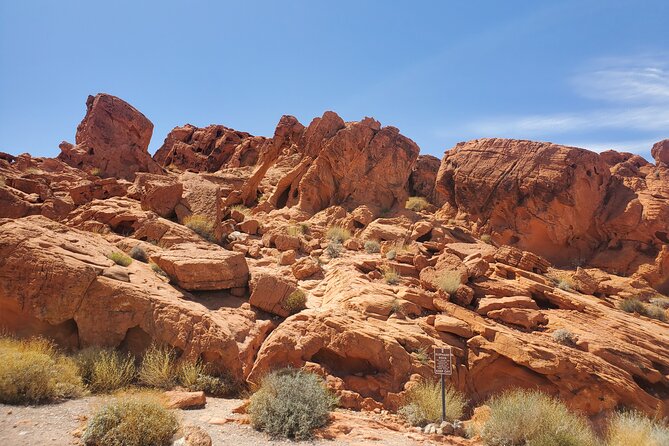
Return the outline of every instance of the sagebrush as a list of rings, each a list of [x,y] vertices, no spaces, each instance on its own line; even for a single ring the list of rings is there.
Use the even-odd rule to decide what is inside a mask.
[[[166,409],[158,396],[146,393],[118,397],[97,410],[88,422],[82,439],[87,446],[166,446],[172,444],[172,439],[179,427],[178,419],[172,411]]]
[[[125,267],[129,266],[132,262],[132,258],[125,254],[121,252],[114,251],[109,254],[107,257],[118,265]]]
[[[664,446],[669,445],[669,426],[659,420],[655,420],[635,411],[617,412],[611,419],[609,423],[607,435],[607,446],[631,446],[635,445],[654,446]]]
[[[409,197],[405,204],[405,208],[413,211],[418,212],[426,209],[430,205],[426,198],[422,197],[415,196],[413,197]]]
[[[259,389],[251,396],[248,411],[252,425],[255,429],[263,431],[274,437],[281,437],[294,438],[299,440],[311,437],[313,429],[323,426],[328,422],[329,414],[336,402],[336,398],[326,389],[323,380],[316,375],[302,371],[291,369],[283,369],[269,374],[264,378]]]
[[[589,425],[586,418],[569,411],[563,403],[547,395],[536,391],[524,390],[513,390],[501,394],[491,399],[488,403],[490,410],[490,417],[482,428],[480,434],[487,445],[494,446],[522,445],[541,446],[597,446],[599,442]]]
[[[132,383],[136,376],[135,359],[130,354],[123,354],[112,349],[108,349],[93,347],[89,347],[78,352],[75,356],[75,360],[77,364],[81,377],[90,390],[97,393],[105,393],[112,392],[127,387]]]
[[[190,229],[199,235],[203,238],[213,243],[217,242],[214,232],[215,223],[212,219],[205,215],[199,214],[191,214],[183,219],[183,224]]]
[[[342,243],[350,238],[351,234],[349,230],[343,227],[334,225],[329,228],[326,233],[326,238],[334,242]]]

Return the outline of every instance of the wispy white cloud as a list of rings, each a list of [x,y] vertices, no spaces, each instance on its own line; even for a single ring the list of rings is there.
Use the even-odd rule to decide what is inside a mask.
[[[644,55],[633,58],[607,58],[599,59],[590,64],[589,68],[571,78],[571,82],[577,93],[587,98],[621,103],[636,102],[669,102],[669,65],[667,55],[661,55]]]
[[[486,135],[507,135],[513,137],[535,137],[545,135],[561,134],[571,132],[581,132],[606,129],[653,131],[660,131],[669,129],[669,107],[663,106],[647,106],[645,107],[602,109],[592,111],[582,112],[519,116],[500,116],[475,122],[465,127],[468,132]]]
[[[463,126],[469,135],[554,140],[568,139],[581,142],[574,145],[595,150],[603,150],[611,148],[639,153],[647,151],[654,140],[648,139],[612,141],[584,140],[572,137],[578,134],[590,134],[605,130],[643,134],[666,134],[669,130],[669,61],[666,53],[625,58],[604,58],[595,60],[568,81],[576,95],[593,101],[593,108],[588,110],[528,115],[510,115],[494,116],[467,124]]]
[[[648,154],[653,144],[663,137],[658,136],[654,138],[629,140],[612,140],[608,141],[592,139],[582,140],[567,139],[554,141],[556,143],[568,146],[583,148],[597,152],[612,150],[635,153]]]

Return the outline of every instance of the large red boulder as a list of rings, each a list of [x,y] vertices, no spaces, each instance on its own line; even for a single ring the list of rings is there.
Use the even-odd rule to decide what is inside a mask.
[[[75,146],[65,141],[60,145],[61,153],[58,158],[71,166],[91,171],[104,175],[132,180],[137,172],[161,173],[163,169],[149,156],[148,149],[153,129],[152,122],[131,105],[112,95],[101,93],[94,96],[89,96],[86,102],[87,112],[77,129]]]

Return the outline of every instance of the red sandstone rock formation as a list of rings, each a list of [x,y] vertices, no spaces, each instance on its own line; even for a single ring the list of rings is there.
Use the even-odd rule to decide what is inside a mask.
[[[113,346],[140,354],[152,342],[163,342],[238,379],[255,383],[270,369],[286,366],[304,367],[322,374],[346,407],[397,409],[406,390],[420,379],[433,378],[430,349],[451,346],[456,360],[451,382],[476,403],[508,387],[537,388],[563,399],[572,407],[594,416],[624,405],[653,414],[669,415],[669,324],[617,309],[622,299],[634,297],[647,304],[669,288],[669,172],[666,166],[666,140],[652,148],[657,166],[628,153],[601,153],[544,143],[489,139],[459,144],[441,160],[421,155],[413,141],[369,118],[349,124],[330,111],[305,127],[291,116],[282,117],[272,138],[256,137],[221,126],[176,128],[154,158],[167,169],[164,173],[146,154],[151,125],[139,112],[116,98],[101,94],[92,101],[77,134],[77,147],[65,149],[59,160],[0,154],[0,326],[21,336],[43,334],[72,349],[93,345]],[[112,251],[129,252],[140,247],[163,271],[137,260],[125,268],[107,258]],[[211,224],[214,244],[182,224],[193,213]],[[327,229],[336,224],[352,233],[338,250],[328,249]],[[283,304],[296,287],[305,292],[307,308],[292,315]],[[402,209],[409,194],[427,197],[436,206],[420,212]],[[563,346],[551,336],[558,329],[569,329],[576,342]],[[447,292],[441,285],[444,275],[455,275],[458,286]],[[366,241],[379,242],[380,252],[365,252]],[[90,175],[91,168],[99,167],[107,178]]]
[[[132,180],[137,172],[161,173],[161,169],[150,156],[147,150],[153,130],[153,124],[142,114],[132,106],[120,99],[111,95],[101,93],[95,96],[89,96],[86,102],[87,110],[86,115],[77,128],[75,145],[65,142],[60,144],[61,152],[58,158],[74,167],[89,171],[96,169],[103,175]]]

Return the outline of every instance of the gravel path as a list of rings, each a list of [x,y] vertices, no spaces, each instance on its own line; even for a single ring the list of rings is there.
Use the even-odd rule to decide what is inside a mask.
[[[213,445],[258,446],[266,444],[275,445],[319,445],[338,446],[379,445],[407,446],[436,444],[445,445],[466,445],[471,443],[461,440],[431,439],[406,429],[387,417],[373,413],[342,411],[335,412],[333,423],[317,435],[321,437],[308,442],[297,442],[286,440],[273,440],[238,421],[243,417],[233,413],[233,409],[241,405],[243,400],[231,399],[208,398],[206,408],[197,410],[183,410],[178,412],[182,422],[199,426],[208,432],[212,439]],[[59,446],[82,445],[80,437],[89,415],[109,397],[91,396],[84,398],[40,406],[12,406],[0,404],[0,446]]]

